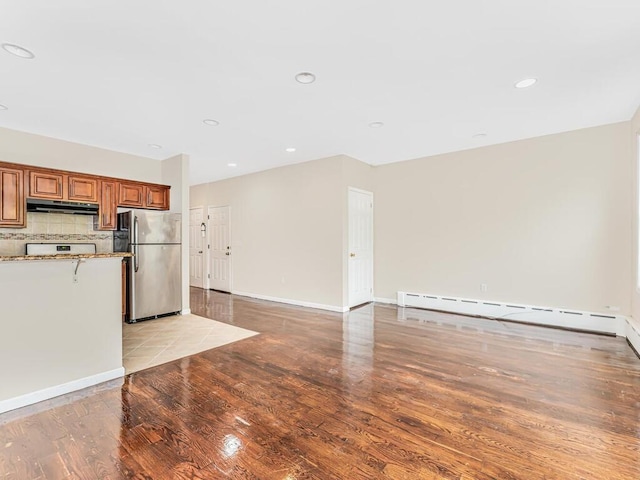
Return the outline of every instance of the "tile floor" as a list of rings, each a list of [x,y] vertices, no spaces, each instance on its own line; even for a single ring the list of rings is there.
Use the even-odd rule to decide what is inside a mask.
[[[256,335],[256,332],[195,315],[179,315],[141,322],[133,324],[123,324],[123,363],[127,374],[174,360]]]

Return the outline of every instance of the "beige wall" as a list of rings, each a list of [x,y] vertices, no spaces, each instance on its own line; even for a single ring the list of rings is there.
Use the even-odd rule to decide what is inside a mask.
[[[347,188],[351,186],[374,192],[375,297],[394,299],[399,290],[612,313],[606,306],[620,307],[619,314],[631,313],[632,199],[629,122],[625,122],[387,165],[372,167],[344,155],[197,186],[191,188],[191,206],[230,205],[234,256],[234,291],[340,307],[348,304],[348,250]],[[487,284],[487,292],[481,291],[481,284]]]
[[[315,304],[331,307],[343,307],[343,198],[342,166],[345,157],[338,156],[325,159],[303,163],[197,186],[191,188],[191,206],[231,206],[231,244],[233,267],[232,291]]]
[[[43,136],[21,132],[0,127],[0,161],[39,166],[92,174],[123,178],[154,183],[161,183],[160,162],[147,158],[80,144]]]
[[[377,297],[394,298],[398,290],[580,309],[606,313],[605,305],[619,306],[621,315],[630,313],[631,205],[629,123],[625,122],[382,166],[375,168],[375,292]],[[481,292],[480,284],[487,284],[489,290]]]
[[[190,313],[189,276],[189,257],[188,242],[189,228],[188,222],[189,216],[189,156],[181,154],[165,160],[161,162],[161,183],[171,185],[170,210],[175,213],[180,213],[182,216],[182,249],[181,253],[182,263],[181,267],[182,283],[182,309],[183,313]]]
[[[632,192],[631,202],[632,206],[631,213],[633,255],[631,269],[631,279],[632,313],[634,324],[640,331],[640,290],[638,287],[638,279],[640,275],[638,272],[638,267],[639,263],[638,258],[638,222],[640,217],[639,202],[640,195],[638,191],[639,187],[638,182],[638,164],[640,160],[640,153],[638,150],[638,144],[640,136],[640,109],[639,107],[630,123],[630,142],[632,171],[631,176]]]

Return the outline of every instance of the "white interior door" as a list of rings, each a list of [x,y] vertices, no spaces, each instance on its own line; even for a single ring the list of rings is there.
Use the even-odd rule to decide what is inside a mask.
[[[208,215],[210,255],[210,269],[209,288],[226,292],[231,292],[231,268],[232,256],[230,240],[230,211],[228,206],[208,207]]]
[[[204,220],[204,207],[190,208],[189,225],[189,272],[190,286],[204,288],[204,281],[205,277],[204,272],[205,261],[204,248],[205,236],[206,232],[201,231]]]
[[[349,307],[353,307],[373,300],[373,193],[349,187],[348,196],[348,205],[349,219],[348,230],[349,244],[348,273],[349,295]]]

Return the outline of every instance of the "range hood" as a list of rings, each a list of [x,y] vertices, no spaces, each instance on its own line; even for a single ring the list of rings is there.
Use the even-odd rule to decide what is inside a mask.
[[[97,204],[50,200],[30,198],[27,198],[27,212],[36,212],[59,213],[74,214],[97,215],[99,206]]]

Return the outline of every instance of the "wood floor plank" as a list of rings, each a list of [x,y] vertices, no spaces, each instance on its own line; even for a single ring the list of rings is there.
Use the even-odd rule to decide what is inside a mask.
[[[132,479],[136,480],[219,479],[297,480],[301,479],[610,480],[639,480],[640,470],[640,361],[624,339],[382,305],[366,306],[345,315],[192,289],[192,312],[255,331],[261,335],[128,375],[122,385],[90,389],[0,416],[0,479]]]

